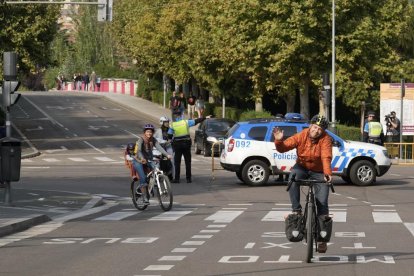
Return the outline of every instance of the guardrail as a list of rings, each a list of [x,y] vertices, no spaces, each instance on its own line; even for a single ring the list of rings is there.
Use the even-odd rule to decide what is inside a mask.
[[[399,164],[400,163],[414,163],[414,143],[413,142],[409,143],[384,143],[384,147],[386,147],[388,152],[389,157],[392,159],[398,159]],[[400,157],[400,153],[401,151],[401,155]]]

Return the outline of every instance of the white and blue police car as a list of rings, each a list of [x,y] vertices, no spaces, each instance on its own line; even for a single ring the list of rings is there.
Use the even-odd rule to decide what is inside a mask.
[[[296,161],[297,155],[295,149],[284,153],[277,152],[274,143],[273,128],[277,127],[284,130],[284,139],[285,139],[308,127],[309,123],[303,120],[290,120],[278,118],[269,118],[267,119],[256,119],[245,122],[239,122],[230,129],[224,142],[224,148],[220,157],[220,162],[223,168],[226,170],[235,172],[238,178],[245,183],[249,185],[262,185],[266,183],[271,175],[289,174]],[[333,151],[332,168],[333,174],[341,177],[345,181],[360,186],[365,186],[370,185],[376,181],[376,177],[384,175],[389,169],[391,165],[391,161],[388,156],[386,148],[381,146],[362,142],[350,141],[345,140],[327,130],[328,134],[333,138]]]

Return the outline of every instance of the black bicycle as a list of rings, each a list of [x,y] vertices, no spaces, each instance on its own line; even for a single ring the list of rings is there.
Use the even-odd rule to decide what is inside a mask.
[[[317,215],[317,208],[315,198],[315,189],[314,185],[322,183],[328,185],[333,193],[335,193],[335,191],[332,183],[329,183],[325,181],[316,180],[312,179],[301,179],[295,180],[295,175],[293,175],[288,183],[287,192],[290,188],[294,182],[300,186],[308,186],[308,191],[306,197],[305,209],[304,214],[303,220],[305,224],[304,230],[307,247],[306,262],[310,263],[313,257],[313,248],[315,245],[315,252],[318,252],[318,234],[321,228],[319,222]]]
[[[163,211],[168,211],[172,208],[173,202],[173,196],[169,179],[159,167],[159,165],[161,158],[154,158],[154,161],[148,161],[148,163],[153,164],[154,169],[151,170],[147,175],[148,184],[147,189],[147,196],[149,199],[150,195],[157,198],[160,206]],[[142,192],[139,186],[139,180],[133,180],[131,184],[131,195],[134,206],[139,210],[145,210],[149,204],[144,203],[144,197],[142,196]]]

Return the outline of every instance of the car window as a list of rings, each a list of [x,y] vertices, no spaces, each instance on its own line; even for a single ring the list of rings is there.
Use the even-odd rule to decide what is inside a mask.
[[[239,124],[236,124],[232,126],[228,131],[226,135],[226,137],[228,137],[232,135],[240,126]]]
[[[208,123],[206,131],[217,132],[227,131],[232,127],[234,123],[227,121],[210,121]]]
[[[284,140],[292,136],[297,133],[297,127],[295,126],[278,126],[279,129],[283,130],[284,136],[283,135],[283,140]],[[270,140],[272,142],[274,142],[274,137],[272,134]]]
[[[202,121],[199,125],[198,129],[201,130],[203,130],[205,126],[205,123],[203,122]]]
[[[254,140],[260,141],[264,141],[268,128],[267,126],[258,126],[256,127],[252,127],[249,131],[248,136]]]

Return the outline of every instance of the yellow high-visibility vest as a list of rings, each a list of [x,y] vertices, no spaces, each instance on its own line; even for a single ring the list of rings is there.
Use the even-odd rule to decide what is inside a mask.
[[[174,131],[174,138],[186,136],[190,135],[189,127],[188,124],[187,120],[179,120],[181,121],[173,122],[172,124],[172,128]]]
[[[371,137],[375,138],[380,137],[382,131],[382,127],[381,123],[377,122],[369,122],[368,125],[368,130],[369,128],[368,135],[370,137]]]

